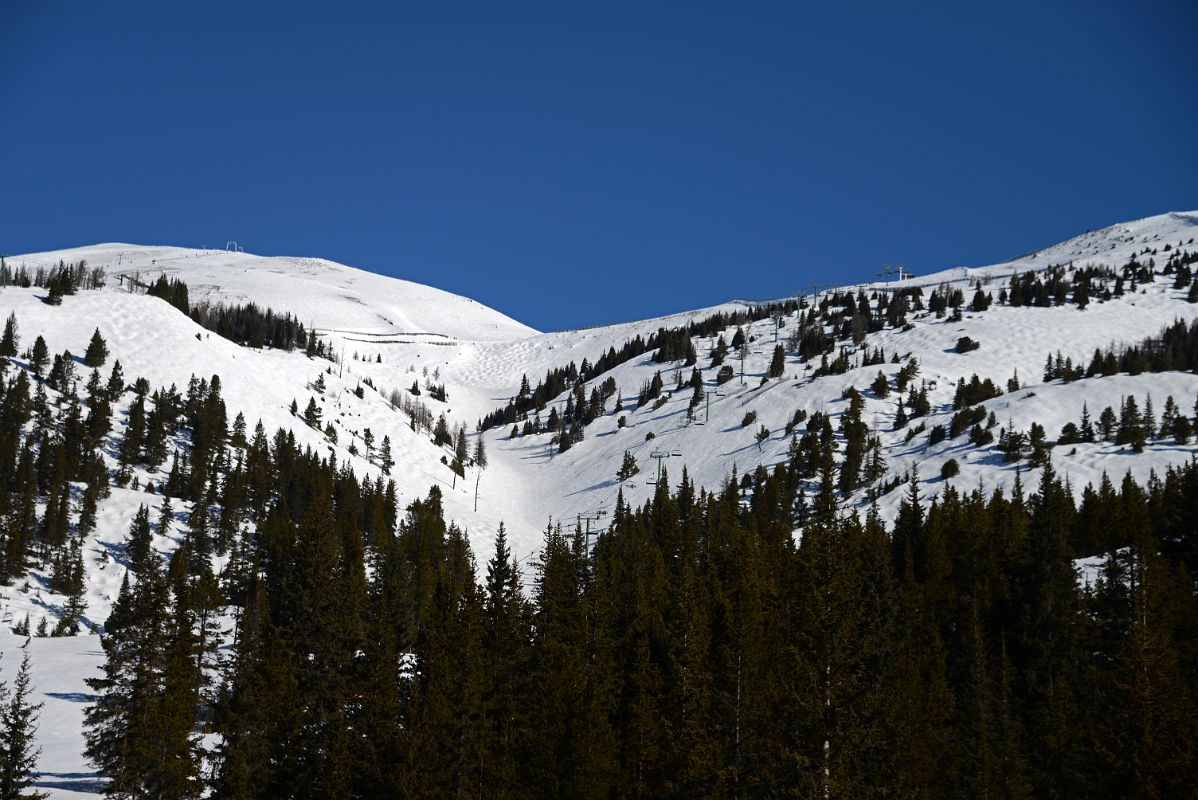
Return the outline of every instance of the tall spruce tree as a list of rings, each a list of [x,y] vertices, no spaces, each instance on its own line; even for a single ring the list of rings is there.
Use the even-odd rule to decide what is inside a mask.
[[[41,748],[37,746],[38,718],[44,703],[30,702],[33,691],[31,663],[28,650],[29,639],[21,647],[22,659],[11,689],[0,681],[0,800],[36,800],[47,797],[45,793],[30,790],[34,783],[35,772]]]

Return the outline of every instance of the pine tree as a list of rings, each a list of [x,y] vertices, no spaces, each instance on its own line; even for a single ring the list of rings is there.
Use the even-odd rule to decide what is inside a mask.
[[[1144,419],[1139,410],[1134,396],[1127,396],[1124,402],[1121,411],[1118,430],[1115,440],[1116,444],[1127,444],[1136,452],[1142,452],[1146,443],[1147,435]]]
[[[30,353],[29,363],[35,375],[41,376],[49,363],[49,352],[45,340],[40,334],[36,339]]]
[[[65,578],[63,592],[66,596],[61,618],[54,628],[53,636],[75,635],[80,627],[87,609],[85,594],[86,584],[85,584],[81,545],[78,539],[73,539],[65,559]]]
[[[951,723],[953,701],[947,675],[947,653],[942,634],[950,592],[948,577],[951,573],[945,530],[928,517],[920,501],[918,473],[911,471],[907,496],[901,501],[893,530],[891,548],[899,599],[900,642],[894,665],[893,704],[890,718],[896,732],[895,781],[900,796],[909,796],[922,788],[931,796],[946,796],[953,776],[945,774],[942,762],[952,742]]]
[[[392,447],[389,435],[385,435],[380,446],[380,466],[385,474],[389,474],[391,469],[395,463],[392,453]],[[480,444],[481,442],[481,434],[480,436]]]
[[[469,452],[468,443],[465,426],[460,426],[457,432],[454,452],[456,460],[464,465],[469,457]]]
[[[782,345],[776,345],[773,354],[767,375],[770,378],[779,378],[783,376],[785,369],[785,353]]]
[[[883,372],[879,370],[875,379],[870,386],[876,397],[883,399],[889,396],[890,392],[888,380]]]
[[[711,367],[719,367],[723,364],[729,352],[729,347],[722,334],[717,339],[716,345],[713,348],[711,354]]]
[[[79,535],[84,537],[95,529],[98,497],[99,491],[97,487],[98,482],[94,481],[86,485],[82,494],[77,529]]]
[[[885,534],[874,513],[864,527],[854,518],[841,519],[825,511],[804,529],[797,560],[795,624],[800,649],[792,699],[798,731],[794,757],[797,767],[796,783],[808,796],[834,798],[880,796],[879,789],[892,783],[890,745],[883,722],[890,712],[886,688],[892,684],[892,627],[895,623],[893,590]],[[831,471],[827,469],[816,507],[834,507],[835,499]]]
[[[849,405],[841,419],[841,431],[846,440],[845,456],[841,466],[839,481],[839,487],[843,493],[849,493],[860,484],[862,470],[865,460],[868,441],[868,428],[862,419],[864,408],[864,397],[853,388],[849,396]]]
[[[485,719],[490,722],[484,733],[483,751],[487,758],[482,783],[500,794],[516,789],[517,777],[514,762],[522,729],[520,697],[522,690],[522,676],[525,671],[523,645],[527,641],[525,604],[520,588],[519,573],[508,547],[505,528],[501,522],[496,536],[494,556],[488,561],[482,610],[482,640],[486,661],[486,682],[482,698]]]
[[[129,569],[135,575],[142,575],[153,570],[157,563],[158,558],[152,547],[152,535],[149,521],[148,510],[143,504],[138,509],[132,522],[126,542],[125,553],[129,563]]]
[[[158,703],[164,668],[163,658],[166,651],[164,632],[168,602],[167,588],[160,571],[152,563],[131,587],[126,577],[106,626],[106,632],[101,641],[106,657],[102,677],[87,679],[87,683],[97,694],[96,703],[85,712],[87,757],[109,781],[107,793],[117,796],[142,796],[155,777],[159,748]]]
[[[125,430],[125,434],[120,447],[119,455],[122,463],[128,465],[140,463],[142,458],[142,449],[145,443],[146,431],[145,397],[138,395],[129,408],[128,418]]]
[[[308,425],[315,428],[319,428],[321,421],[321,412],[313,397],[310,398],[304,412],[304,419]]]
[[[1175,442],[1182,445],[1188,444],[1193,433],[1193,427],[1188,418],[1182,414],[1178,414],[1173,420],[1171,434]]]
[[[153,748],[148,772],[141,777],[146,795],[156,797],[198,798],[203,790],[199,776],[200,760],[199,741],[195,733],[195,714],[199,704],[199,688],[201,681],[192,613],[182,587],[176,586],[171,612],[163,627],[166,651],[162,657],[159,685],[150,703],[149,719],[153,722]]]
[[[118,400],[125,390],[125,385],[122,367],[120,361],[115,360],[110,375],[105,388],[108,400],[113,403]]]
[[[771,434],[770,430],[765,425],[761,425],[755,435],[755,440],[759,450],[760,451],[763,445],[769,438]]]
[[[603,681],[610,675],[591,659],[589,621],[594,618],[584,593],[589,579],[587,547],[580,530],[569,541],[558,526],[548,526],[535,581],[536,613],[528,685],[537,701],[526,707],[522,748],[529,755],[527,768],[519,774],[521,785],[539,787],[538,795],[603,799],[610,796],[615,769],[613,732],[601,702]]]
[[[109,353],[106,342],[101,336],[98,328],[96,328],[85,352],[84,359],[84,364],[93,369],[98,368],[104,364],[108,357]]]
[[[30,659],[28,651],[29,639],[22,646],[22,659],[11,692],[0,682],[0,800],[34,800],[47,797],[45,793],[28,791],[33,784],[40,749],[36,744],[39,713],[44,704],[29,702],[33,691]]]
[[[1101,413],[1099,419],[1099,429],[1102,441],[1111,441],[1116,427],[1116,417],[1114,412],[1109,405]]]
[[[160,509],[157,524],[157,532],[160,537],[169,538],[172,533],[174,518],[174,511],[170,496],[165,494]]]
[[[621,483],[625,482],[635,475],[640,471],[635,458],[629,451],[625,449],[621,466],[617,471],[616,476],[616,480]]]
[[[1063,488],[1050,462],[1042,471],[1040,484],[1030,503],[1030,527],[1036,534],[1028,538],[1018,555],[1021,575],[1014,600],[1020,619],[1020,637],[1013,643],[1017,693],[1020,699],[1037,793],[1046,796],[1065,796],[1076,779],[1080,756],[1079,743],[1070,733],[1078,721],[1075,699],[1076,670],[1081,660],[1074,621],[1077,604],[1076,582],[1067,537],[1075,512],[1071,496]]]
[[[477,466],[484,468],[488,465],[488,461],[485,447],[484,434],[480,431],[477,436],[474,452],[474,461]]]
[[[1087,403],[1083,403],[1083,408],[1080,427],[1080,441],[1089,443],[1095,441],[1095,432],[1089,415]]]
[[[246,432],[246,421],[243,413],[239,412],[235,418],[230,439],[230,444],[235,447],[244,449],[247,445]]]
[[[7,318],[2,338],[0,338],[0,356],[7,357],[14,357],[18,354],[19,340],[17,317],[13,311]]]

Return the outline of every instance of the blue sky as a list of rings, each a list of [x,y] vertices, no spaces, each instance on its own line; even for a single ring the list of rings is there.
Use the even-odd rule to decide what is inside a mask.
[[[646,317],[732,298],[782,296],[809,284],[865,280],[886,263],[904,263],[916,271],[995,261],[1111,222],[1198,206],[1197,10],[1190,2],[838,3],[420,3],[44,2],[9,0],[0,5],[0,252],[15,253],[110,241],[200,246],[234,239],[256,253],[320,256],[467,294],[542,330]]]

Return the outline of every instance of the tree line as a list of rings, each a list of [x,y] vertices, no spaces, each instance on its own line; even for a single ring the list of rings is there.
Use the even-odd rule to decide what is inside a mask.
[[[84,260],[68,263],[61,259],[57,265],[48,266],[40,265],[31,270],[23,264],[15,269],[8,265],[3,257],[0,257],[0,285],[27,288],[34,287],[50,289],[60,297],[64,294],[72,294],[82,290],[93,290],[101,288],[105,285],[106,271],[103,267],[92,267]]]
[[[296,318],[289,313],[278,313],[268,307],[260,307],[254,303],[241,304],[225,303],[190,303],[188,286],[181,279],[168,277],[164,274],[148,287],[147,294],[164,299],[201,326],[240,345],[257,348],[266,347],[287,350],[303,350],[311,357],[332,358],[332,353],[327,343],[318,338],[314,329],[308,329]]]
[[[580,381],[584,383],[636,357],[655,350],[654,360],[659,363],[682,360],[689,366],[694,364],[697,357],[691,339],[695,337],[713,337],[731,326],[744,324],[795,310],[795,301],[755,305],[742,310],[716,313],[702,319],[689,321],[686,325],[668,329],[663,327],[646,338],[639,335],[627,340],[618,350],[613,346],[593,363],[584,358],[580,367],[573,362],[564,367],[549,369],[534,389],[530,387],[527,375],[522,376],[520,390],[504,407],[490,412],[479,421],[481,429],[486,430],[499,425],[508,425],[527,419],[529,412],[541,412],[549,402]]]

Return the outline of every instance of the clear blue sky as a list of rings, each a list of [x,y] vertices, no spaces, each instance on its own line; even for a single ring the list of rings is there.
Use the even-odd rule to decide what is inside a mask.
[[[891,261],[919,271],[998,260],[1106,224],[1198,204],[1198,13],[1193,2],[822,3],[473,3],[59,2],[7,0],[0,4],[0,252],[16,253],[109,241],[188,245],[239,240],[250,252],[324,257],[464,293],[543,330],[637,318],[743,297],[780,296],[812,282],[863,280]]]

